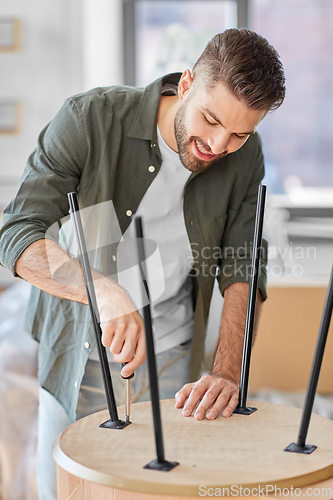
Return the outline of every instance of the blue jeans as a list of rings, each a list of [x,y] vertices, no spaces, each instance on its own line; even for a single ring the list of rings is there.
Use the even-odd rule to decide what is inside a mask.
[[[57,438],[70,424],[68,416],[63,408],[51,394],[41,388],[39,402],[39,420],[37,454],[37,482],[39,494],[39,500],[57,500],[56,465],[52,456],[52,445]],[[159,382],[160,399],[172,399],[177,391],[185,384],[189,382],[191,341],[190,341],[157,355],[156,359]],[[107,407],[99,362],[88,360],[80,389],[77,410],[77,419],[82,418],[87,415],[103,410]],[[131,402],[138,402],[150,400],[150,394],[147,364],[146,362],[137,369],[134,377],[131,381]],[[117,406],[124,403],[125,384],[120,375],[120,365],[114,362],[109,363]],[[123,414],[118,417],[124,418]]]

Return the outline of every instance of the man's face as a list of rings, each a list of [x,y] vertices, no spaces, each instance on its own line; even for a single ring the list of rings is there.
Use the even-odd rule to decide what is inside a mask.
[[[176,141],[181,162],[189,170],[193,172],[202,172],[206,170],[215,162],[226,155],[236,151],[245,143],[250,134],[254,133],[257,126],[264,117],[267,112],[262,110],[254,110],[238,100],[222,82],[207,90],[203,87],[194,88],[192,84],[189,89],[180,94],[181,104],[176,114],[174,124]]]

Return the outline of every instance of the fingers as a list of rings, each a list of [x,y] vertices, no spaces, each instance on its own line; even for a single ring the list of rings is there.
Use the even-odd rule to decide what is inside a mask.
[[[182,389],[178,392],[177,392],[175,396],[176,403],[175,407],[180,408],[184,405],[184,403],[189,396],[193,388],[194,384],[195,383],[191,383],[184,385]]]
[[[116,355],[121,353],[122,350],[124,345],[125,337],[126,326],[122,324],[118,325],[117,326],[113,336],[111,343],[109,347],[111,352]],[[127,345],[129,342],[128,340]]]
[[[238,403],[238,390],[232,384],[221,378],[209,375],[206,375],[195,383],[185,385],[176,395],[176,407],[184,406],[182,412],[184,416],[190,416],[194,412],[194,416],[197,420],[201,420],[206,416],[207,420],[212,420],[216,418],[225,407],[222,415],[227,418],[232,414]]]
[[[146,348],[145,339],[143,335],[142,337],[140,337],[136,347],[135,354],[132,360],[126,364],[126,366],[122,369],[121,374],[123,377],[127,377],[131,375],[139,366],[143,364],[146,358]]]
[[[146,355],[144,329],[142,320],[140,316],[136,317],[129,315],[128,317],[118,318],[118,320],[105,323],[102,323],[102,342],[105,347],[109,347],[115,361],[121,363],[128,363],[121,372],[123,376],[129,376],[145,361]]]
[[[225,405],[228,396],[225,390],[221,395],[220,391],[221,389],[216,384],[208,389],[197,408],[194,415],[197,420],[202,420],[205,416],[208,411],[210,416],[209,419],[216,418],[219,413]],[[208,413],[207,416],[208,419]]]
[[[98,304],[101,321],[102,335],[102,343],[105,347],[109,347],[113,355],[115,361],[121,363],[128,363],[121,372],[126,376],[131,375],[135,369],[143,363],[145,359],[144,325],[143,320],[129,296],[127,292],[116,283],[109,279],[100,279],[96,281],[96,296]]]
[[[232,414],[236,407],[237,407],[239,398],[238,397],[238,393],[234,394],[233,395],[229,401],[229,403],[223,412],[223,414],[221,414],[225,417],[228,417]]]
[[[232,387],[231,391],[226,390],[218,396],[213,406],[207,411],[206,417],[208,420],[212,420],[218,417],[218,416],[224,407],[225,409],[222,414],[225,418],[231,416],[238,403],[238,394]]]
[[[206,392],[209,388],[209,381],[207,380],[207,376],[203,376],[200,380],[193,384],[193,386],[188,398],[187,402],[185,404],[182,412],[185,417],[191,415],[198,402],[202,399]]]
[[[106,347],[110,347],[112,340],[116,330],[116,325],[112,322],[108,323],[101,324],[102,334],[102,338],[101,338],[103,346]]]
[[[140,328],[135,324],[134,323],[127,325],[121,325],[115,333],[110,346],[110,350],[113,354],[114,359],[116,362],[123,363],[128,362],[132,360],[135,353],[139,335],[140,333]]]

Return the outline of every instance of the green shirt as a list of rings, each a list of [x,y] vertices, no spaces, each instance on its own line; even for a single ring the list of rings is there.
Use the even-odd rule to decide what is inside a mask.
[[[98,88],[68,99],[55,117],[42,131],[38,139],[38,145],[29,158],[16,196],[3,212],[4,223],[0,233],[0,262],[15,274],[16,262],[21,253],[32,243],[45,237],[45,233],[50,226],[68,214],[67,192],[77,191],[80,209],[109,200],[113,202],[122,233],[126,230],[146,191],[160,170],[161,158],[157,142],[157,114],[162,86],[166,82],[177,84],[181,74],[172,74],[154,82],[145,89],[126,87]],[[186,185],[184,195],[184,218],[194,257],[195,328],[192,346],[191,379],[195,380],[200,377],[204,356],[205,329],[214,282],[216,275],[222,293],[232,283],[249,281],[249,275],[256,203],[258,186],[264,175],[264,161],[259,137],[254,133],[239,150],[221,159],[203,173],[192,173]],[[39,379],[42,386],[57,398],[74,422],[79,389],[88,357],[95,343],[88,306],[56,298],[34,287],[31,294],[26,322],[27,329],[40,344],[39,357]],[[268,252],[264,252],[259,281],[259,288],[265,300],[266,296],[265,256]],[[107,265],[111,275],[117,271],[111,257]],[[91,345],[88,349],[83,345],[87,342]]]

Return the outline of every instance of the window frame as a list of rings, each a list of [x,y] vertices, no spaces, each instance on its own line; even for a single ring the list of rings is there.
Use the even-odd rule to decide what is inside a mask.
[[[136,78],[136,50],[135,41],[136,37],[135,26],[135,5],[142,0],[123,0],[123,57],[124,65],[123,69],[124,73],[124,79],[125,85],[135,86]],[[234,0],[237,5],[237,27],[248,27],[248,4],[249,0]],[[182,1],[204,1],[202,0],[180,0]],[[221,3],[226,0],[213,0]],[[171,2],[177,2],[178,0],[168,0]],[[153,0],[157,2],[166,0]]]

